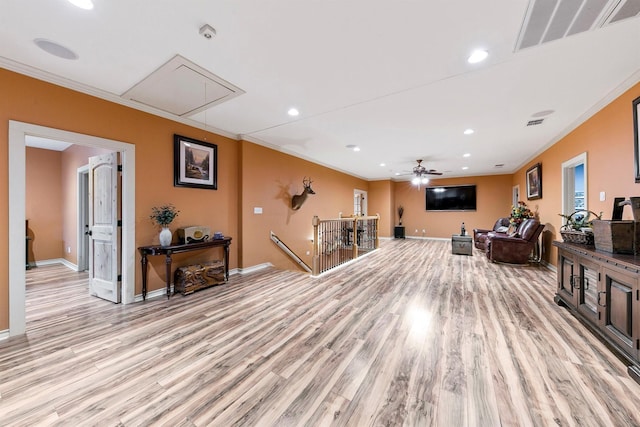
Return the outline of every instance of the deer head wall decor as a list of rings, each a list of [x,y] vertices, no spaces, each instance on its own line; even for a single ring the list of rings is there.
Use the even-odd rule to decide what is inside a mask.
[[[310,194],[315,194],[311,187],[312,182],[309,176],[308,180],[306,177],[303,180],[303,184],[304,188],[302,193],[298,195],[294,195],[292,198],[292,210],[298,210],[306,200],[309,193]]]

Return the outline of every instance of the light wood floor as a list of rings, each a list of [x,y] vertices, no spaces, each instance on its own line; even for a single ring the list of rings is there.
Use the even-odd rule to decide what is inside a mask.
[[[627,376],[625,366],[564,309],[554,304],[555,274],[543,268],[489,264],[484,256],[451,255],[449,242],[424,240],[385,240],[380,250],[323,278],[314,279],[303,273],[265,270],[247,276],[233,275],[229,283],[184,297],[160,298],[123,307],[88,297],[86,276],[59,266],[41,267],[27,273],[27,335],[0,342],[0,425],[128,426],[149,425],[184,426],[557,426],[640,426],[640,387]]]

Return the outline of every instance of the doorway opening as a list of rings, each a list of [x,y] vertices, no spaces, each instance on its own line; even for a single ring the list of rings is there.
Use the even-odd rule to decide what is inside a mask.
[[[135,148],[133,144],[26,123],[9,120],[9,336],[21,335],[26,332],[25,303],[25,264],[24,260],[25,246],[24,226],[25,222],[25,184],[26,156],[25,139],[27,135],[69,142],[75,144],[102,148],[120,153],[122,162],[122,302],[125,304],[134,302],[135,274],[134,262],[135,258]]]
[[[518,206],[518,202],[520,201],[520,187],[519,185],[515,185],[512,189],[512,206],[514,207]]]
[[[363,190],[354,189],[354,216],[367,216],[367,192]]]

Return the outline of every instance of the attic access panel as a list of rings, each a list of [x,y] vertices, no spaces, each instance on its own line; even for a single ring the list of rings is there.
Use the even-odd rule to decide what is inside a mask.
[[[122,97],[180,116],[190,116],[245,93],[243,90],[179,55],[176,56],[124,93]]]

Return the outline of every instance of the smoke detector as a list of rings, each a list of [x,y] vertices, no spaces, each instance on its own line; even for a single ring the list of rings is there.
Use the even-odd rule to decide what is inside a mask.
[[[207,39],[212,39],[216,34],[216,30],[208,24],[204,24],[199,30],[199,34],[201,35]]]

